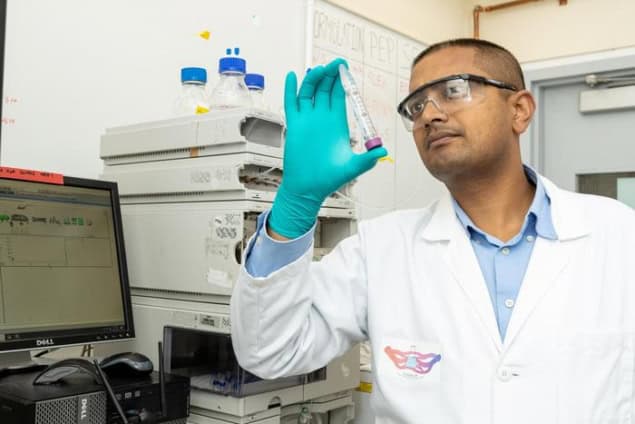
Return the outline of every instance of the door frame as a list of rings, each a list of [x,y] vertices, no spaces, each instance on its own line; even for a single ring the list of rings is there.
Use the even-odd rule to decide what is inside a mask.
[[[618,49],[532,62],[528,62],[521,64],[524,74],[527,89],[531,91],[536,101],[537,109],[532,123],[528,129],[521,137],[521,149],[523,160],[530,165],[540,173],[544,175],[545,153],[544,144],[544,90],[549,87],[570,83],[578,83],[584,81],[585,76],[591,73],[609,72],[635,68],[635,47],[627,47]]]

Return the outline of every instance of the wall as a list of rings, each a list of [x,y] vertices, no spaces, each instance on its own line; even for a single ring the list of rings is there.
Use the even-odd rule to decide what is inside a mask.
[[[329,2],[351,11],[396,31],[400,32],[426,44],[430,44],[450,38],[456,38],[466,36],[471,33],[471,12],[472,5],[466,0],[393,0],[389,2],[382,0],[328,0]]]
[[[480,25],[480,37],[501,44],[513,52],[521,62],[535,61],[545,59],[613,49],[631,46],[635,46],[635,31],[632,20],[635,15],[635,0],[569,0],[567,6],[559,6],[558,0],[544,0],[507,9],[481,14]],[[469,0],[471,9],[478,4],[483,6],[502,3],[504,0]],[[473,31],[470,23],[470,37]]]
[[[101,172],[103,164],[99,157],[100,137],[106,128],[167,118],[173,115],[174,101],[180,91],[179,71],[182,66],[201,66],[208,69],[208,86],[213,87],[218,81],[218,58],[224,55],[226,47],[241,47],[241,57],[247,58],[247,71],[262,73],[266,76],[265,98],[276,112],[282,103],[285,74],[289,70],[304,71],[306,13],[304,0],[239,0],[219,11],[217,0],[187,0],[187,7],[175,0],[112,0],[104,1],[68,0],[10,0],[8,4],[4,80],[4,99],[1,154],[2,165],[46,170],[79,177],[96,178]],[[208,40],[198,35],[203,29],[212,32]]]
[[[480,21],[481,38],[490,40],[506,46],[523,62],[534,61],[626,47],[635,46],[635,30],[631,20],[635,13],[635,0],[569,0],[567,6],[559,6],[558,0],[544,0],[503,10],[481,14]],[[503,3],[509,0],[392,0],[389,5],[385,0],[327,0],[332,3],[428,44],[450,38],[473,36],[472,9],[477,5],[484,6]]]

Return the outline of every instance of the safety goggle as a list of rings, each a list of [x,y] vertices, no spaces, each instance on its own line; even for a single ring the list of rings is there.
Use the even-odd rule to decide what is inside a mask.
[[[412,131],[425,125],[421,117],[426,106],[430,101],[442,113],[450,114],[460,110],[485,97],[485,86],[489,85],[502,89],[518,91],[516,86],[496,80],[471,74],[456,74],[432,81],[419,87],[408,95],[398,106],[397,110],[402,119],[407,130]]]

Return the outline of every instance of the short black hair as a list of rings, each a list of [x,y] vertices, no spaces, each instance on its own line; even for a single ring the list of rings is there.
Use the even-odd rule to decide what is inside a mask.
[[[518,61],[511,52],[499,45],[485,40],[470,38],[458,38],[444,41],[431,45],[418,54],[413,61],[412,68],[423,58],[433,53],[447,48],[456,47],[465,47],[475,50],[476,54],[476,66],[489,73],[490,77],[513,85],[520,89],[525,89],[524,76],[520,65]]]

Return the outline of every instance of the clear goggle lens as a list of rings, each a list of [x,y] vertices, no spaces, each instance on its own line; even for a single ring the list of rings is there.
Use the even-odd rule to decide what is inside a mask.
[[[477,82],[459,78],[437,82],[416,92],[402,104],[401,116],[405,126],[408,131],[413,131],[423,125],[421,117],[426,106],[431,107],[436,107],[440,112],[449,114],[460,110],[466,107],[475,100],[482,98],[483,93],[482,89],[483,85]]]

